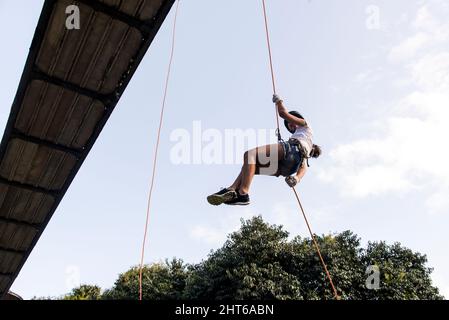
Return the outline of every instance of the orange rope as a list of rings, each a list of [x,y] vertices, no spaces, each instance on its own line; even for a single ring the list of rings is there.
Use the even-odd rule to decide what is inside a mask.
[[[270,39],[268,23],[267,12],[266,7],[265,0],[262,0],[262,2],[264,17],[266,36],[268,50],[269,60],[272,82],[273,94],[276,94],[275,73],[274,75],[274,72],[272,54]],[[275,107],[276,113],[277,128],[277,132],[278,140],[282,140],[280,129],[279,115],[277,107]]]
[[[292,188],[294,192],[303,215],[309,231],[314,244],[328,279],[329,279],[335,297],[338,301],[340,298],[334,285],[331,276],[323,259],[317,242],[311,229],[310,225],[306,216],[298,195],[296,189]],[[263,11],[264,15],[265,27],[267,43],[269,58],[270,68],[272,81],[273,93],[276,94],[275,76],[274,72],[272,54],[269,31],[267,13],[265,0],[262,0]],[[277,129],[278,139],[281,140],[280,128],[279,123],[279,113],[276,107],[276,113]]]
[[[295,188],[294,187],[292,188],[294,192],[299,205],[306,223],[308,229],[314,244],[316,250],[318,254],[323,267],[332,288],[334,295],[335,299],[340,300],[340,298],[334,285],[331,276],[329,272],[322,256],[321,253],[319,246],[312,231],[309,223],[302,205],[297,192]]]
[[[176,34],[176,27],[179,4],[180,1],[178,0],[176,8],[173,26],[173,30],[170,56],[167,74],[165,83],[165,87],[160,115],[159,125],[158,129],[154,155],[153,161],[152,174],[149,191],[146,215],[146,221],[145,225],[143,241],[142,245],[140,266],[139,275],[139,300],[143,299],[142,281],[144,260],[145,252],[145,246],[147,238],[148,228],[150,217],[150,211],[152,195],[157,166],[158,153],[160,141],[161,132],[162,128],[167,95],[172,64],[174,54]]]

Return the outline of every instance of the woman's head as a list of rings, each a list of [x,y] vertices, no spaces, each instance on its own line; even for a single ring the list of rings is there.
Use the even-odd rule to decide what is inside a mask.
[[[284,124],[287,129],[290,133],[294,133],[296,130],[296,125],[292,123],[290,123],[286,120],[284,120]],[[304,118],[299,112],[295,111],[290,111],[289,113],[292,115],[301,119],[305,119]]]
[[[317,158],[321,155],[322,151],[321,147],[315,144],[314,143],[312,149],[310,153],[310,157]]]

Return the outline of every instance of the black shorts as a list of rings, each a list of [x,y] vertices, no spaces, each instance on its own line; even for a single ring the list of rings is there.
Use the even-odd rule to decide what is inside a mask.
[[[293,144],[290,142],[281,141],[280,143],[283,147],[284,151],[284,155],[283,159],[279,163],[279,174],[285,177],[290,176],[297,172],[304,159],[303,155],[300,148],[297,144]]]

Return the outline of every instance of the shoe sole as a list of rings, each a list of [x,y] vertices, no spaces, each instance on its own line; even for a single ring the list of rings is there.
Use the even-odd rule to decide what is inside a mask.
[[[250,202],[239,202],[237,203],[224,203],[231,206],[246,206],[250,204]]]
[[[212,205],[217,206],[222,204],[233,199],[235,195],[235,192],[233,191],[229,191],[229,192],[219,195],[214,194],[207,197],[207,201]]]

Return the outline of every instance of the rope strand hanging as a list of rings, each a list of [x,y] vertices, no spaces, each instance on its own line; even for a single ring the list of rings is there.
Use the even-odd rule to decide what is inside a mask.
[[[304,218],[312,240],[314,244],[316,250],[319,257],[324,270],[332,288],[335,299],[340,300],[340,297],[335,287],[331,276],[325,263],[321,253],[320,249],[313,232],[309,223],[303,207],[296,190],[293,186],[293,190]]]
[[[148,197],[145,226],[141,252],[141,257],[139,273],[139,300],[143,300],[143,292],[142,287],[143,279],[143,271],[145,251],[145,247],[147,239],[149,221],[150,219],[150,212],[152,196],[154,185],[155,178],[156,174],[158,154],[159,149],[161,132],[163,123],[166,101],[168,90],[171,71],[174,54],[176,34],[176,30],[177,20],[179,5],[180,1],[178,0],[176,6],[174,17],[172,36],[170,57],[165,83],[165,85],[162,103],[159,123],[153,161],[152,173]]]
[[[339,300],[340,298],[334,285],[330,274],[325,263],[323,258],[318,244],[312,231],[306,215],[302,205],[295,187],[292,187],[297,200],[308,229],[318,255],[324,270],[332,288],[335,299]],[[272,51],[271,49],[270,36],[268,23],[267,12],[265,0],[262,0],[262,4],[264,17],[266,37],[268,50],[269,60],[270,69],[272,82],[273,94],[276,94],[276,86],[275,75],[273,65]],[[279,120],[279,114],[277,108],[276,109],[277,132],[278,140],[280,141],[282,140],[280,131]]]
[[[269,29],[268,24],[268,22],[267,13],[265,0],[262,0],[262,2],[264,17],[266,36],[268,51],[269,59],[269,63],[271,75],[272,82],[273,94],[276,94],[276,84],[273,63],[271,46]],[[275,108],[276,115],[277,129],[276,134],[278,138],[278,142],[282,140],[280,129],[279,114],[277,108]]]

